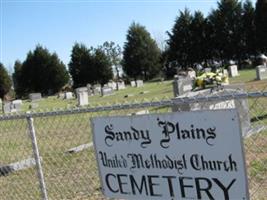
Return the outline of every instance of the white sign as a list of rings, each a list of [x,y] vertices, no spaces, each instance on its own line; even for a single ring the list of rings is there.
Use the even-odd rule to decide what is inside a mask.
[[[175,113],[119,117],[102,117],[93,119],[94,142],[103,191],[104,195],[112,198],[131,199],[205,199],[238,199],[242,200],[249,199],[241,136],[239,119],[236,110],[232,109],[226,110],[183,112]]]

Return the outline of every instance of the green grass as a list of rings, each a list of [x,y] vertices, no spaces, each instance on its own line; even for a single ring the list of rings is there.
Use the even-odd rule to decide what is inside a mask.
[[[254,69],[247,69],[245,70],[240,70],[239,73],[240,75],[236,77],[230,78],[230,83],[246,83],[252,81],[254,81],[256,78],[256,70]]]

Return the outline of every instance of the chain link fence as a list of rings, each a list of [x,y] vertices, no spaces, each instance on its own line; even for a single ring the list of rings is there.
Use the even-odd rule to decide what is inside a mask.
[[[166,113],[176,111],[231,108],[236,107],[240,115],[244,141],[244,145],[248,176],[250,197],[252,199],[266,199],[267,193],[267,92],[251,92],[247,93],[237,92],[233,93],[225,93],[218,95],[201,95],[197,96],[172,99],[167,99],[159,101],[131,103],[119,105],[103,106],[88,108],[75,109],[36,113],[6,115],[0,117],[0,198],[7,200],[17,200],[21,199],[26,200],[47,199],[56,200],[71,199],[75,200],[100,199],[106,199],[101,193],[101,189],[93,145],[92,142],[91,118],[102,116],[129,115],[135,114],[158,113]]]

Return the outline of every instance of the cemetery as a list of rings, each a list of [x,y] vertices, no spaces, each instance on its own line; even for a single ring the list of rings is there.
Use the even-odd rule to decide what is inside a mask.
[[[68,92],[59,95],[46,97],[38,95],[32,100],[16,100],[11,102],[9,106],[12,104],[14,108],[19,109],[21,113],[28,111],[30,105],[32,111],[40,112],[54,109],[52,108],[73,109],[80,107],[95,107],[101,105],[107,105],[120,103],[122,104],[134,102],[155,101],[163,99],[176,99],[188,97],[206,97],[213,94],[220,95],[228,94],[245,91],[253,91],[258,90],[260,91],[266,87],[267,80],[257,80],[256,73],[256,69],[252,70],[239,71],[239,76],[229,78],[229,85],[224,85],[223,88],[216,88],[211,94],[211,89],[209,86],[192,91],[194,83],[194,76],[186,78],[179,76],[174,77],[172,80],[151,82],[146,82],[140,87],[128,85],[122,90],[114,90],[108,86],[103,87],[95,86],[85,87],[77,88],[74,93]],[[93,148],[92,142],[86,143],[87,134],[84,134],[84,130],[88,130],[88,120],[91,116],[91,113],[66,117],[63,122],[60,118],[43,119],[46,121],[36,120],[37,131],[41,146],[45,148],[40,150],[43,152],[49,152],[52,148],[61,156],[55,165],[63,167],[68,172],[65,177],[71,177],[74,171],[77,177],[95,176],[95,168],[87,163],[79,161],[89,152],[93,152]],[[266,148],[261,142],[261,138],[266,137],[265,127],[262,127],[263,121],[266,125],[266,118],[262,119],[259,124],[254,122],[256,112],[261,116],[261,110],[256,110],[248,111],[248,107],[254,103],[250,100],[230,100],[226,101],[221,101],[205,103],[184,104],[170,108],[160,107],[156,110],[152,109],[146,109],[140,110],[130,109],[126,112],[118,112],[117,115],[142,115],[157,112],[184,111],[208,109],[232,108],[236,107],[243,117],[241,124],[242,136],[247,137],[246,142],[251,146],[262,146],[263,149]],[[0,173],[4,177],[13,177],[12,174],[28,172],[27,171],[35,166],[35,162],[31,158],[29,153],[25,159],[10,159],[10,162],[0,165]],[[65,166],[65,158],[77,161],[80,171],[76,171],[77,165],[69,165]],[[15,133],[22,127],[18,126],[14,128],[7,127],[7,132]],[[257,170],[259,164],[248,159],[253,170]],[[67,138],[71,138],[66,146],[62,146],[62,137]],[[47,180],[52,188],[58,182],[52,183],[53,177],[48,176]],[[49,168],[51,164],[48,160],[42,161],[45,168]],[[60,174],[61,168],[54,168],[55,171],[49,173],[55,173]],[[72,185],[71,181],[68,183],[59,177],[62,183]],[[17,153],[16,158],[23,157],[22,153]],[[10,151],[10,155],[16,152],[16,148]],[[56,191],[51,190],[51,194],[56,195]],[[266,100],[261,103],[267,106]],[[259,128],[256,130],[252,129],[251,126]],[[46,149],[47,143],[51,147]],[[96,92],[93,94],[93,87]],[[99,112],[99,115],[106,114]],[[52,124],[57,124],[55,128]],[[96,192],[98,186],[95,186]],[[256,135],[260,131],[262,133]],[[266,173],[261,171],[259,173]]]

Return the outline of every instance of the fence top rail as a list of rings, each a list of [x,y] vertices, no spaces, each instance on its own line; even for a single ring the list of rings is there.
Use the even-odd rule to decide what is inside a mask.
[[[110,111],[118,110],[135,109],[152,107],[169,106],[183,104],[187,103],[191,103],[208,102],[222,100],[228,100],[248,98],[254,98],[267,97],[267,91],[259,92],[242,92],[238,91],[240,92],[226,94],[206,96],[186,97],[179,98],[165,99],[159,101],[143,102],[132,102],[125,104],[118,104],[101,106],[93,107],[86,107],[67,109],[55,109],[52,111],[44,111],[46,112],[41,111],[26,113],[13,113],[2,115],[0,115],[0,121],[20,119],[31,118],[43,117],[63,115],[68,115],[93,112]]]

